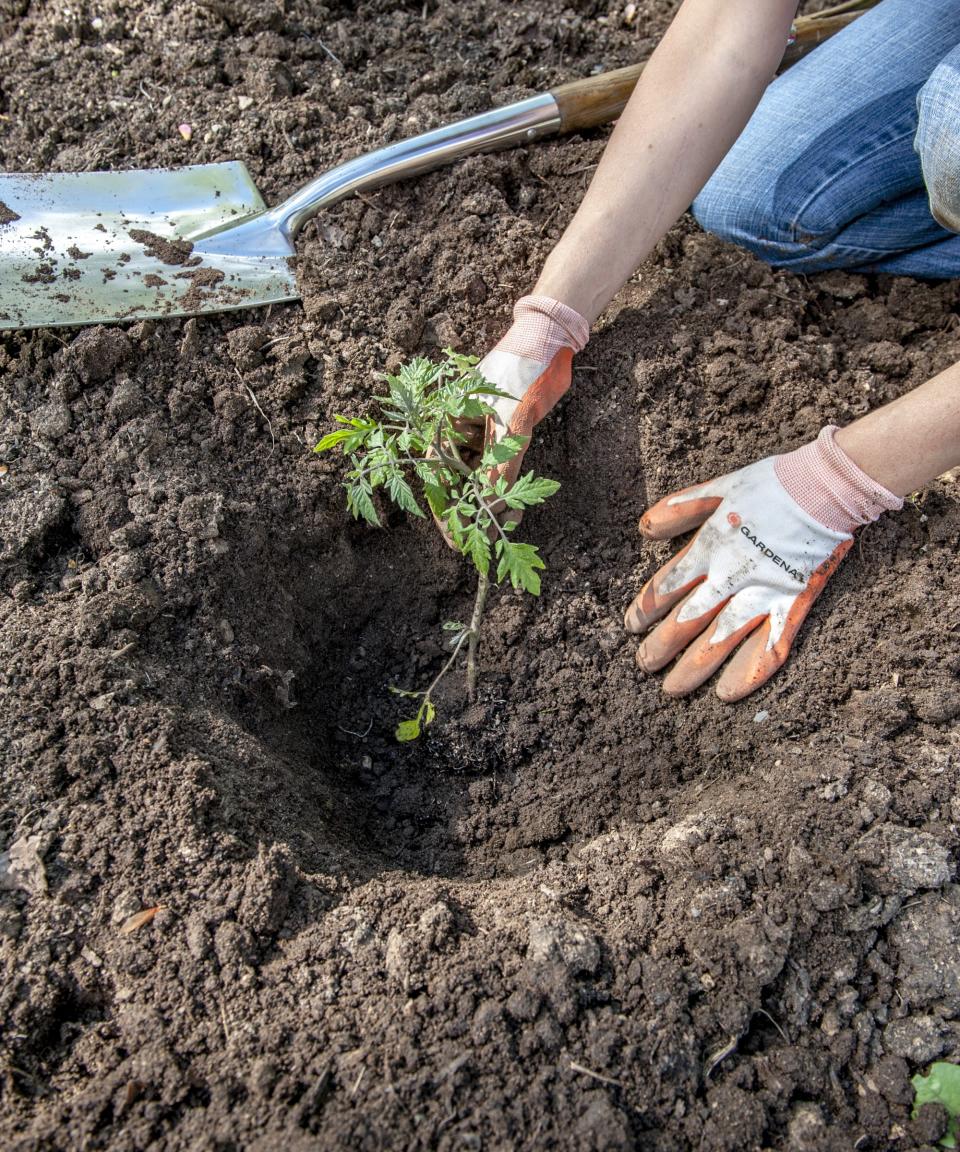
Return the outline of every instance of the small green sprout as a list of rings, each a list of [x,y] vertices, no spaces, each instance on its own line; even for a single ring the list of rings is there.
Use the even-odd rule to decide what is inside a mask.
[[[393,689],[394,693],[421,700],[416,716],[401,723],[395,732],[399,741],[415,740],[436,716],[431,693],[467,647],[467,688],[471,700],[475,695],[477,642],[494,560],[496,584],[508,578],[513,586],[539,596],[544,564],[535,546],[510,539],[517,525],[503,516],[505,510],[519,512],[545,501],[559,489],[559,483],[527,472],[511,485],[497,470],[523,452],[527,439],[512,434],[484,445],[481,452],[473,453],[470,431],[482,426],[493,411],[489,401],[503,395],[476,371],[477,358],[446,350],[439,364],[419,357],[401,366],[397,374],[385,377],[389,392],[378,398],[382,419],[334,416],[340,427],[322,438],[315,450],[320,453],[338,447],[351,462],[344,480],[348,507],[354,517],[381,526],[373,495],[379,488],[402,510],[422,519],[426,515],[415,494],[414,484],[420,488],[428,506],[456,549],[472,563],[478,574],[478,588],[470,625],[448,622],[443,628],[451,633],[451,655],[438,676],[423,692]]]
[[[912,1079],[915,1095],[913,1114],[915,1118],[920,1107],[925,1103],[934,1102],[943,1105],[951,1116],[947,1132],[938,1143],[945,1148],[953,1149],[957,1147],[958,1124],[960,1117],[960,1066],[945,1062],[935,1062],[930,1067],[928,1076],[915,1075]]]

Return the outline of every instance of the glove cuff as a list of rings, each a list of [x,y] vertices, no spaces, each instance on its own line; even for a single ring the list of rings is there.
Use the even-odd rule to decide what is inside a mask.
[[[526,296],[517,301],[513,309],[514,323],[497,347],[501,350],[547,365],[562,348],[571,348],[575,354],[584,348],[589,338],[589,322],[573,309],[557,300],[544,296]]]
[[[836,426],[828,426],[822,429],[817,439],[795,451],[775,457],[775,473],[786,491],[799,506],[822,525],[836,532],[852,533],[856,528],[875,521],[883,512],[902,509],[903,501],[864,473],[835,442]]]

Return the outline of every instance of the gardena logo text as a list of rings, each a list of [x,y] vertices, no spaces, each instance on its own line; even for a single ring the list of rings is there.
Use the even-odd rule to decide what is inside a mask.
[[[751,531],[748,525],[744,524],[740,527],[740,531],[763,555],[785,571],[802,585],[806,585],[806,577],[799,571],[778,555],[771,549]]]

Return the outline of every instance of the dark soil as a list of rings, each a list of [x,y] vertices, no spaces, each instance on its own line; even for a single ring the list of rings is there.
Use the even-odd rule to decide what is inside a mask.
[[[527,460],[564,487],[523,525],[549,565],[538,601],[505,590],[490,598],[478,703],[468,708],[459,678],[446,682],[428,738],[403,748],[391,736],[403,706],[387,686],[421,687],[443,660],[439,624],[469,611],[472,579],[431,528],[393,515],[379,533],[345,514],[339,462],[311,453],[335,412],[364,410],[382,369],[444,345],[481,351],[497,338],[577,202],[606,138],[595,135],[487,157],[339,206],[300,243],[303,305],[117,328],[6,334],[0,339],[1,849],[33,844],[47,881],[0,894],[0,1142],[7,1149],[852,1149],[917,1148],[943,1130],[942,1114],[910,1119],[910,1075],[935,1058],[960,1059],[960,889],[951,884],[957,841],[960,499],[946,477],[867,532],[817,605],[784,673],[741,706],[724,706],[708,691],[674,702],[637,671],[621,613],[670,548],[641,542],[634,525],[649,500],[811,438],[826,421],[847,422],[960,358],[960,286],[842,275],[793,280],[682,223],[614,303],[578,363],[573,391],[543,426]],[[489,2],[330,5],[221,0],[94,5],[2,0],[1,159],[4,170],[79,170],[242,158],[271,204],[325,167],[360,150],[648,52],[671,6],[643,0],[630,27],[617,5]]]

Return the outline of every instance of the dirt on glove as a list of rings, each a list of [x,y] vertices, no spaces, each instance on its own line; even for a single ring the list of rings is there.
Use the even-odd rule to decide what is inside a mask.
[[[865,533],[813,613],[784,672],[744,705],[725,707],[708,690],[678,702],[637,671],[621,613],[672,547],[641,542],[635,521],[661,494],[812,439],[825,422],[845,423],[960,358],[960,286],[844,275],[791,279],[682,222],[613,304],[576,366],[574,388],[539,430],[527,462],[564,486],[522,526],[548,563],[539,600],[506,591],[490,597],[477,704],[468,708],[459,678],[446,681],[428,738],[403,748],[391,736],[405,705],[387,686],[422,687],[443,661],[440,625],[469,611],[473,581],[430,526],[388,512],[385,532],[355,524],[345,513],[340,461],[311,453],[334,413],[366,410],[382,370],[445,345],[481,352],[498,338],[583,191],[605,135],[479,158],[326,212],[299,245],[304,304],[183,321],[0,337],[0,853],[30,849],[32,884],[0,883],[0,1138],[4,1149],[702,1149],[918,1148],[930,1127],[910,1120],[910,1075],[932,1059],[960,1059],[960,890],[953,885],[957,834],[960,501],[953,479],[937,481]],[[622,6],[484,2],[387,4],[142,3],[97,7],[8,0],[0,9],[0,159],[5,170],[77,170],[243,158],[270,204],[336,160],[648,51],[672,9],[660,0]]]

